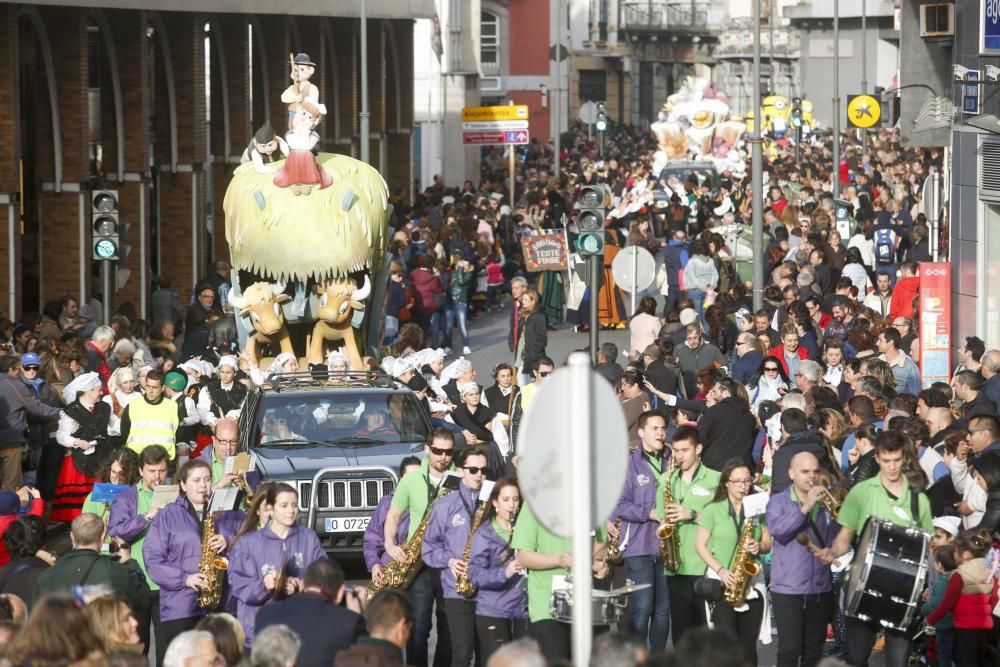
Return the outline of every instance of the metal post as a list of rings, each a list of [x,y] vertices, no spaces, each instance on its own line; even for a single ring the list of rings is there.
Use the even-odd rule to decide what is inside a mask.
[[[360,160],[366,163],[370,163],[370,122],[368,76],[367,0],[361,0],[360,33],[361,67],[361,90],[360,111],[359,115],[360,125]]]
[[[834,45],[833,80],[834,95],[833,100],[833,110],[832,133],[833,144],[832,171],[832,191],[835,199],[839,199],[840,195],[839,165],[840,161],[840,128],[841,124],[840,111],[839,66],[839,0],[834,0],[834,12],[833,23]]]
[[[603,260],[602,256],[593,256],[589,258],[590,267],[589,274],[590,278],[589,283],[590,297],[589,338],[590,356],[596,366],[596,355],[599,344],[598,337],[598,296],[600,285],[600,273]]]
[[[512,215],[515,207],[515,200],[516,182],[515,171],[516,165],[515,144],[512,143],[508,145],[509,153],[510,183],[510,204]],[[510,99],[509,104],[514,106],[514,101]]]
[[[630,303],[630,314],[635,314],[637,305],[636,303],[637,297],[637,274],[638,254],[637,249],[632,252],[631,272],[632,284]]]
[[[112,286],[112,269],[110,260],[101,261],[100,269],[102,286],[102,311],[103,319],[102,323],[106,326],[110,325],[111,314]]]
[[[862,14],[861,21],[862,43],[862,71],[861,90],[862,94],[867,94],[867,68],[868,64],[867,57],[867,46],[868,42],[867,29],[867,21],[866,0],[862,0]],[[861,129],[862,147],[863,152],[867,150],[867,129]]]
[[[764,273],[763,212],[763,172],[761,131],[762,127],[761,100],[760,90],[761,46],[760,24],[761,0],[753,0],[753,20],[754,32],[752,78],[752,100],[754,115],[754,128],[750,138],[752,167],[752,232],[754,260],[753,265],[753,305],[755,311],[763,307]]]
[[[572,353],[568,360],[568,367],[573,375],[571,405],[580,406],[585,416],[571,420],[572,436],[578,455],[570,457],[573,495],[572,536],[573,558],[572,562],[573,598],[572,650],[573,664],[584,665],[589,663],[593,633],[591,603],[593,546],[590,521],[592,498],[591,486],[592,476],[590,453],[594,450],[591,441],[598,406],[593,404],[593,376],[587,356],[581,353]]]
[[[553,147],[554,147],[553,175],[558,178],[560,174],[560,141],[561,111],[562,61],[561,57],[562,45],[562,26],[563,0],[557,0],[556,31],[556,79],[554,89],[554,101],[553,105],[554,127]]]

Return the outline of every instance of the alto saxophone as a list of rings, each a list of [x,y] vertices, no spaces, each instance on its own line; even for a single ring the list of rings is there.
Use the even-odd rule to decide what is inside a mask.
[[[623,560],[623,552],[621,548],[621,535],[620,535],[622,520],[618,517],[614,522],[616,534],[615,538],[609,538],[607,545],[607,562],[615,565],[620,564]]]
[[[671,504],[676,504],[671,487],[671,478],[677,467],[674,458],[672,456],[663,488],[664,512],[664,521],[657,527],[656,534],[660,541],[659,550],[666,571],[676,572],[682,564],[679,535],[676,524],[666,518],[666,508]]]
[[[229,565],[228,559],[215,553],[208,544],[215,535],[215,516],[207,512],[203,524],[203,535],[201,560],[199,566],[199,573],[203,575],[207,581],[206,587],[198,591],[198,606],[203,609],[212,609],[218,607],[221,601],[223,584]]]
[[[253,501],[254,491],[251,487],[246,477],[246,473],[239,473],[236,477],[234,481],[235,486],[244,492],[244,506],[249,508]]]
[[[470,560],[472,547],[474,536],[482,522],[486,513],[489,503],[484,502],[477,511],[474,516],[465,547],[462,558],[462,560],[466,567],[466,572],[456,578],[456,592],[466,598],[472,598],[476,593],[476,588],[472,583],[467,570]]]
[[[752,578],[759,574],[761,568],[755,557],[748,551],[748,545],[753,539],[753,533],[756,517],[752,517],[745,521],[739,536],[738,544],[729,568],[737,581],[730,587],[726,587],[724,593],[725,601],[733,607],[738,607],[744,604],[749,588],[749,584]]]
[[[373,581],[368,590],[368,601],[372,600],[377,593],[384,589],[408,589],[419,572],[421,562],[422,546],[434,504],[449,493],[452,489],[443,489],[426,510],[414,533],[401,547],[404,553],[404,560],[393,560],[384,567],[382,581],[377,584]]]

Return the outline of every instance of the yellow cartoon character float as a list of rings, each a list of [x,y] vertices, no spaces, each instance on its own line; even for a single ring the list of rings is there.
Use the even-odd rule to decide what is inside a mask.
[[[311,151],[319,140],[314,128],[326,111],[316,98],[314,88],[302,85],[314,66],[306,53],[293,58],[293,88],[298,95],[283,95],[283,101],[289,101],[290,129],[285,138],[290,149],[288,158],[264,165],[244,164],[236,169],[225,195],[226,236],[233,268],[233,303],[239,306],[240,341],[253,340],[246,348],[255,361],[293,347],[312,367],[323,366],[329,349],[339,347],[355,371],[365,370],[364,355],[376,356],[381,342],[382,307],[387,281],[387,226],[391,210],[387,185],[379,173],[368,164],[343,155]]]

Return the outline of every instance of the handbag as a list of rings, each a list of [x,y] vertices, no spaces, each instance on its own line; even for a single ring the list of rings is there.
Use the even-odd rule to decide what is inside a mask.
[[[695,595],[710,603],[716,603],[722,600],[724,591],[722,583],[719,579],[706,576],[701,576],[694,583],[693,588]]]

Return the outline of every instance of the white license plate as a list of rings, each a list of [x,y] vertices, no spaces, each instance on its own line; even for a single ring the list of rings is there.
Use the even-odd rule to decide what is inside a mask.
[[[370,517],[346,518],[331,517],[325,519],[325,532],[330,533],[362,532],[365,531],[370,521]]]

